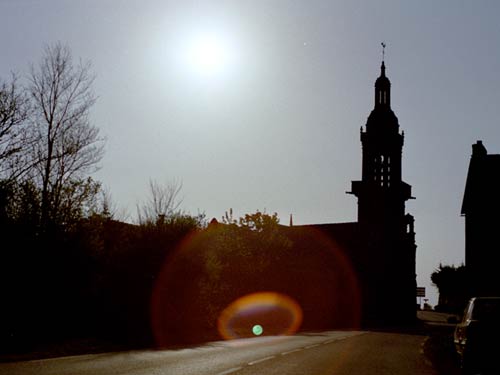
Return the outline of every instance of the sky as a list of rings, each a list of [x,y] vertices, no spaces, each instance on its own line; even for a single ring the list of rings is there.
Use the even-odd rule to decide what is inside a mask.
[[[164,183],[182,183],[182,210],[219,218],[232,207],[235,217],[259,210],[278,214],[285,225],[292,213],[294,224],[313,224],[357,221],[357,198],[346,194],[352,181],[361,179],[361,146],[359,133],[374,105],[373,85],[380,72],[382,54],[381,41],[386,43],[385,61],[391,84],[391,104],[406,135],[403,151],[403,179],[412,186],[415,199],[406,203],[407,212],[415,216],[418,285],[426,287],[430,304],[437,304],[437,294],[429,279],[439,263],[460,265],[464,260],[464,221],[460,211],[472,143],[482,139],[489,153],[500,153],[500,1],[346,1],[238,0],[229,1],[107,0],[0,0],[0,78],[7,79],[12,71],[23,77],[42,55],[44,46],[60,42],[69,46],[75,59],[90,60],[96,77],[93,89],[98,99],[92,110],[92,122],[107,140],[105,155],[95,176],[109,190],[117,206],[129,220],[134,220],[137,204],[147,198],[149,179]]]

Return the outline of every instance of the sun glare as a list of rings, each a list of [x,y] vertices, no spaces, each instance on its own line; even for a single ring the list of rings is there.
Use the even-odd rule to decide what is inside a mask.
[[[227,40],[217,35],[208,35],[195,36],[188,44],[186,51],[186,62],[189,68],[196,73],[203,75],[211,75],[223,73],[227,69],[231,59],[231,49]]]

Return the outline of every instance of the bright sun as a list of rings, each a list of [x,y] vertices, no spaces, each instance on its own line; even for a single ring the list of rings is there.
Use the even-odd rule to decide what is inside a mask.
[[[230,63],[231,57],[231,49],[228,42],[219,36],[207,34],[195,37],[188,43],[186,51],[186,59],[187,64],[191,70],[199,74],[206,75],[211,75],[218,74],[225,71]]]

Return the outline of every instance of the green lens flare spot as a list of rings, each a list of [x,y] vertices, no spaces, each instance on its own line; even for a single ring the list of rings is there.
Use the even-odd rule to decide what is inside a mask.
[[[252,329],[253,334],[257,336],[261,335],[263,332],[263,327],[260,325],[254,325]]]

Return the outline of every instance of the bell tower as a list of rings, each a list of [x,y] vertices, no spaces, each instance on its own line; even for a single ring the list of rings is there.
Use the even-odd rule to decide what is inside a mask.
[[[365,305],[365,324],[410,324],[415,320],[416,268],[415,260],[416,250],[413,216],[405,213],[405,203],[411,197],[411,186],[402,180],[402,152],[404,141],[404,133],[400,132],[398,119],[391,108],[391,84],[386,75],[385,61],[382,61],[380,75],[376,80],[374,107],[360,133],[362,148],[362,177],[360,181],[353,181],[351,193],[358,198],[358,246],[361,262],[365,265],[360,276],[363,280],[363,298]],[[381,310],[380,306],[391,306]]]
[[[381,72],[375,83],[375,100],[374,107],[369,116],[365,128],[362,127],[360,136],[362,145],[362,181],[352,181],[352,192],[358,199],[358,223],[363,227],[370,227],[378,230],[405,231],[405,201],[411,198],[411,186],[402,181],[402,151],[404,140],[404,132],[400,133],[398,119],[391,108],[391,84],[386,75],[386,69],[384,61],[382,61]]]

